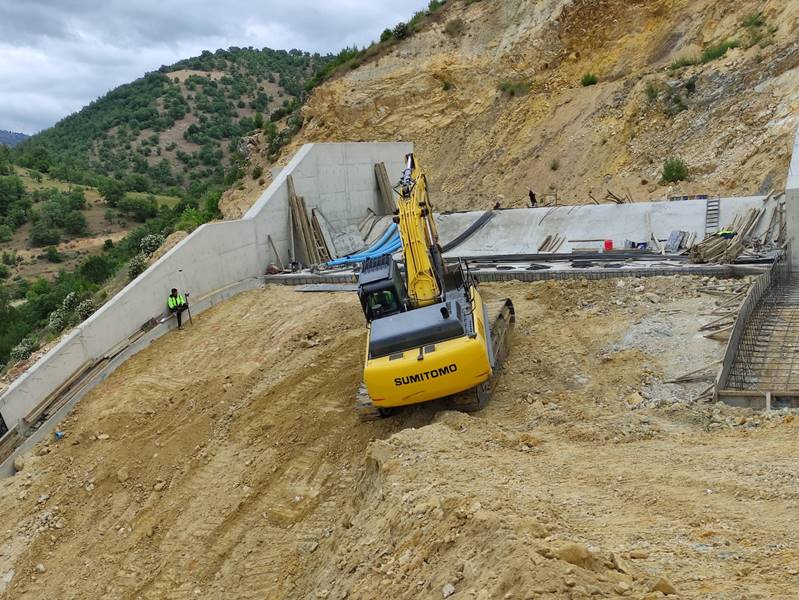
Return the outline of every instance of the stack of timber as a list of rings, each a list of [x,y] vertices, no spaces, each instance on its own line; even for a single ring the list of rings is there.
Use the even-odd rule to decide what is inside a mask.
[[[104,368],[113,357],[109,354],[97,360],[90,360],[85,363],[67,379],[64,383],[38,403],[22,420],[25,429],[29,430],[38,427],[39,423],[45,421],[51,417],[101,375]],[[141,337],[142,333],[135,338]]]
[[[734,236],[729,239],[713,234],[709,235],[703,241],[691,248],[691,260],[696,263],[708,263],[729,264],[733,262],[747,249],[751,248],[754,242],[753,233],[761,219],[766,212],[766,208],[751,208],[745,214],[736,216],[732,223],[724,229],[734,232]],[[776,206],[774,212],[780,209]]]
[[[318,220],[315,214],[309,218],[304,198],[297,196],[292,176],[288,176],[287,180],[291,221],[292,225],[292,249],[296,260],[296,248],[297,244],[309,263],[314,265],[331,260],[331,255]]]

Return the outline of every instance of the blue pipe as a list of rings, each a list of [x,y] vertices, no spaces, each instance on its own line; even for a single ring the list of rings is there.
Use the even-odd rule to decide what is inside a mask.
[[[392,240],[392,243],[383,246],[371,252],[346,257],[333,260],[327,263],[328,265],[333,266],[348,264],[352,264],[362,262],[368,259],[394,252],[401,247],[401,242],[398,240]]]
[[[327,265],[332,266],[361,262],[366,259],[386,254],[390,247],[392,252],[395,248],[394,247],[399,241],[399,236],[396,224],[392,223],[378,240],[367,249],[361,253],[350,255],[329,261]]]
[[[401,240],[397,231],[385,243],[375,244],[365,251],[361,253],[332,260],[327,263],[330,266],[335,266],[362,262],[370,258],[373,258],[394,252],[401,247]]]
[[[391,238],[395,234],[397,233],[398,228],[396,224],[392,222],[380,238],[376,242],[372,244],[371,248],[379,247]],[[366,252],[370,251],[367,248]]]

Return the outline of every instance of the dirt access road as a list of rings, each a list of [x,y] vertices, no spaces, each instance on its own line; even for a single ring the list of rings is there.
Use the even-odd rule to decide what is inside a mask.
[[[715,298],[697,293],[703,283],[690,277],[640,280],[490,285],[488,295],[511,295],[518,311],[516,344],[492,404],[474,416],[448,411],[443,404],[427,405],[375,424],[358,424],[350,408],[362,369],[363,321],[355,298],[345,294],[303,294],[275,286],[243,294],[196,317],[194,326],[166,336],[128,362],[85,399],[62,426],[66,438],[38,446],[16,477],[0,482],[0,598],[110,598],[333,598],[663,598],[797,598],[799,559],[795,518],[798,493],[797,419],[790,413],[767,418],[746,412],[687,403],[703,383],[685,389],[662,382],[720,355],[723,347],[696,332]]]

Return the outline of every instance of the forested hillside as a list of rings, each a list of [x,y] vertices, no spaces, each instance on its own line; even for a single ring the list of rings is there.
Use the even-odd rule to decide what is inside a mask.
[[[180,61],[113,90],[88,106],[21,144],[14,150],[13,159],[19,165],[50,174],[59,179],[101,187],[106,179],[114,179],[127,191],[199,195],[213,184],[229,184],[242,174],[237,170],[241,160],[238,150],[241,137],[255,131],[265,130],[276,150],[301,126],[301,120],[297,111],[302,101],[305,88],[334,57],[314,55],[297,50],[285,51],[233,47]]]

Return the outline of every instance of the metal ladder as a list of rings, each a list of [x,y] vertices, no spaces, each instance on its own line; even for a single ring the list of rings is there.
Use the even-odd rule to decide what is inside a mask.
[[[706,235],[712,234],[719,230],[720,218],[720,197],[708,198],[706,201]]]

